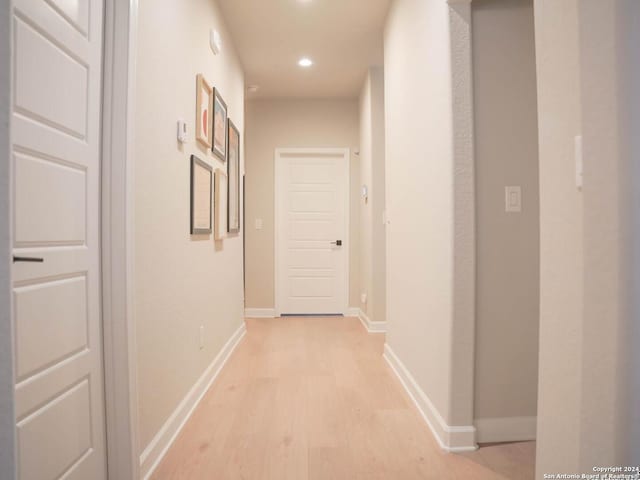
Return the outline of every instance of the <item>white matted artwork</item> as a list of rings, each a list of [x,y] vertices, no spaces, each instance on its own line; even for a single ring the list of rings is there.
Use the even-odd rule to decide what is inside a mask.
[[[214,240],[223,240],[227,235],[227,182],[228,182],[226,173],[220,169],[215,170],[215,219]]]
[[[213,88],[201,74],[197,74],[196,116],[196,139],[205,146],[211,147],[212,143],[211,114],[213,106]]]
[[[227,229],[229,233],[238,233],[240,229],[240,134],[233,122],[229,118],[228,124],[228,210]]]
[[[212,172],[212,167],[192,154],[191,159],[191,229],[190,227],[191,234],[210,234],[212,231],[212,189],[213,185]]]

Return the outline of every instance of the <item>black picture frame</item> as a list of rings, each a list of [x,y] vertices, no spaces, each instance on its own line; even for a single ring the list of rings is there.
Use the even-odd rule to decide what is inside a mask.
[[[207,234],[211,234],[213,230],[213,210],[212,199],[213,177],[213,170],[212,166],[202,160],[195,155],[191,155],[191,164],[190,181],[191,185],[190,202],[190,232],[192,235]],[[207,198],[208,212],[204,212],[204,215],[208,216],[208,225],[204,228],[196,219],[202,216],[203,212],[196,210],[203,206],[196,199],[202,199],[206,196]],[[208,181],[205,180],[204,186],[207,190],[204,192],[195,190],[203,188],[202,181],[198,182],[197,174],[202,168],[208,176]]]
[[[213,95],[212,129],[212,146],[211,148],[213,153],[224,162],[226,160],[228,153],[228,110],[227,105],[217,88],[214,88]],[[216,142],[217,138],[216,134],[221,124],[224,129],[222,136],[224,144],[223,148],[219,147]],[[219,118],[218,112],[223,112],[223,118]]]
[[[228,135],[227,144],[228,157],[227,162],[227,176],[229,184],[227,190],[227,229],[228,233],[237,234],[240,230],[241,221],[240,202],[240,194],[241,186],[240,169],[241,141],[240,132],[232,121],[228,118],[227,135]],[[232,148],[237,148],[237,151],[232,151]],[[236,185],[231,185],[233,181]],[[231,138],[235,135],[236,139]]]

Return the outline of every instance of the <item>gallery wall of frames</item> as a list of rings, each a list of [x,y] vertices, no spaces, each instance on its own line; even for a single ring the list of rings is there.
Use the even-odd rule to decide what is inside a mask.
[[[195,136],[197,141],[212,151],[214,155],[226,164],[226,170],[216,169],[196,155],[191,155],[191,208],[190,231],[192,235],[213,234],[216,241],[222,240],[228,236],[238,234],[240,230],[240,148],[241,142],[239,130],[228,116],[227,106],[219,90],[213,86],[201,73],[196,76],[196,123]]]

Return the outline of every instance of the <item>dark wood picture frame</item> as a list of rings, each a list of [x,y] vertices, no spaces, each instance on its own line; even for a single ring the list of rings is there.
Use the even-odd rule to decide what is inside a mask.
[[[191,155],[191,167],[190,180],[191,184],[190,205],[190,232],[192,235],[201,234],[211,234],[213,229],[213,210],[212,199],[213,177],[213,170],[212,166],[198,158],[196,155]],[[196,220],[204,215],[208,216],[208,225],[204,226]],[[208,212],[204,212],[200,211],[204,203],[205,195],[207,198]],[[209,178],[202,182],[198,175],[202,173],[202,169]],[[205,191],[200,191],[203,187]]]
[[[227,209],[227,229],[229,233],[238,233],[240,230],[241,217],[240,206],[241,173],[240,168],[241,141],[240,132],[229,118],[227,132],[228,136],[227,145],[228,155],[227,164],[227,175],[229,184],[227,191],[228,196]],[[236,185],[231,185],[233,181]],[[238,149],[233,152],[232,149]],[[234,140],[233,136],[237,137]]]
[[[211,141],[213,153],[224,162],[226,160],[228,153],[228,110],[226,102],[223,99],[218,89],[214,88],[213,94],[212,131],[212,141]],[[220,134],[224,143],[223,147],[219,147],[216,140],[220,140],[217,135],[221,126],[225,130]],[[218,114],[219,112],[223,112],[224,115],[221,119]]]

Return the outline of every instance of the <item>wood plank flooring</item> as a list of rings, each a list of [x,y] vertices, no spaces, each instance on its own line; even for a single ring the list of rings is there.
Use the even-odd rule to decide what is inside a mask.
[[[194,413],[152,477],[157,480],[179,479],[200,480],[338,480],[501,479],[528,480],[534,478],[535,446],[533,442],[486,447],[472,453],[461,455],[443,453],[424,422],[382,357],[384,335],[367,333],[356,318],[305,318],[248,319],[246,336]]]

